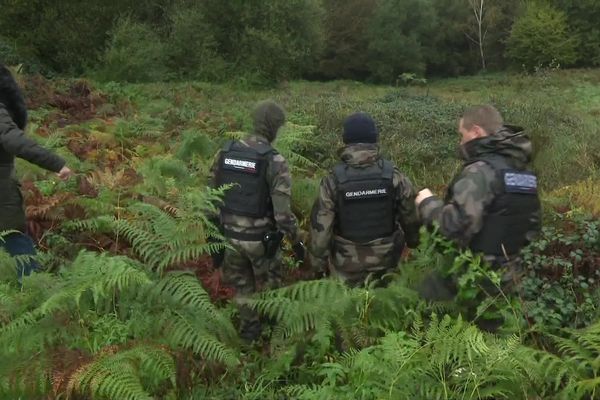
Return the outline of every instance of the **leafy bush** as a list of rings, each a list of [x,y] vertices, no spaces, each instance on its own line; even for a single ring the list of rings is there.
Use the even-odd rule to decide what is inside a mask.
[[[218,52],[218,43],[215,38],[213,31],[215,27],[207,20],[201,5],[197,3],[188,5],[178,4],[171,12],[171,32],[167,44],[169,55],[168,65],[171,71],[182,77],[212,81],[225,80],[228,66]]]
[[[587,66],[600,66],[600,31],[597,22],[600,18],[600,5],[597,1],[591,0],[569,1],[571,0],[553,0],[552,3],[559,9],[565,12],[568,20],[569,26],[576,35],[584,39],[579,41],[578,52],[578,65]]]
[[[40,3],[35,1],[10,1],[4,4],[4,10],[0,18],[0,34],[12,39],[29,58],[38,59],[45,65],[56,71],[65,72],[79,72],[95,64],[106,45],[107,33],[112,29],[115,19],[122,13],[135,12],[140,5],[137,1],[124,0],[114,1],[99,2],[89,1],[49,2]],[[144,7],[155,0],[144,0]]]
[[[124,81],[133,82],[162,81],[168,78],[168,71],[166,66],[167,56],[166,46],[161,40],[158,34],[149,26],[126,18],[119,21],[112,31],[110,44],[102,58],[102,63],[96,75],[100,80],[109,81]]]
[[[431,2],[415,0],[385,0],[380,2],[372,19],[369,34],[369,63],[372,74],[375,79],[389,83],[394,82],[401,73],[410,72],[425,74],[428,60],[432,51],[432,46],[428,39],[436,26],[436,16]]]
[[[367,33],[376,4],[373,0],[326,0],[324,4],[325,10],[324,27],[325,43],[323,53],[319,63],[318,73],[329,79],[363,79],[369,76],[368,59],[368,37]]]
[[[522,66],[532,71],[535,67],[547,67],[555,65],[564,66],[574,65],[578,58],[577,48],[579,40],[569,29],[566,14],[542,2],[532,2],[527,4],[524,14],[515,21],[512,27],[510,36],[508,40],[507,54],[516,65]]]
[[[541,238],[530,246],[523,254],[527,274],[523,284],[523,292],[526,316],[536,324],[540,325],[540,329],[554,331],[558,328],[586,326],[597,320],[600,315],[597,305],[600,298],[600,271],[598,262],[600,258],[600,222],[591,221],[578,217],[563,222],[564,230],[560,231],[553,227],[545,227]]]

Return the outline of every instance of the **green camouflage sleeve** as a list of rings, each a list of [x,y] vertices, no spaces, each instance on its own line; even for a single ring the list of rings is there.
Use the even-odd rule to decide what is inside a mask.
[[[321,271],[325,270],[329,256],[335,218],[335,213],[336,203],[335,196],[336,190],[334,181],[331,175],[323,178],[320,185],[318,198],[316,199],[311,212],[310,242],[309,249],[309,254],[310,262],[314,269]]]
[[[480,161],[466,167],[451,188],[453,195],[446,204],[435,196],[424,200],[418,208],[423,221],[427,225],[438,224],[441,233],[448,238],[456,241],[463,246],[467,245],[475,234],[482,229],[485,208],[494,200],[493,184],[495,177],[494,171],[486,164]]]
[[[209,188],[215,189],[218,187],[217,182],[217,170],[218,170],[221,151],[220,151],[214,156],[213,162],[209,171],[207,184]],[[214,204],[216,212],[214,213],[209,213],[209,218],[213,220],[216,224],[216,218],[217,220],[219,215],[218,212],[221,204],[220,202]]]
[[[417,247],[419,242],[419,230],[421,223],[417,211],[415,203],[416,193],[411,181],[397,169],[395,169],[393,185],[396,189],[396,213],[398,222],[405,234],[405,239],[408,247],[413,248]]]
[[[278,229],[285,233],[294,244],[299,239],[298,234],[298,227],[296,218],[291,209],[291,194],[292,180],[288,165],[284,157],[279,154],[275,154],[269,164],[269,172],[268,177],[270,185],[274,216]]]
[[[217,188],[217,180],[216,182],[217,177],[216,176],[219,165],[220,155],[221,157],[221,151],[219,151],[215,156],[212,163],[211,167],[209,171],[208,180],[208,186],[212,188]]]

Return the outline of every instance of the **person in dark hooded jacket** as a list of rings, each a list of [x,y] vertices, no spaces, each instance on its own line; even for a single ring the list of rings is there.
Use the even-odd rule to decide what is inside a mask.
[[[505,125],[499,112],[492,106],[486,105],[469,108],[458,123],[461,136],[461,154],[464,161],[463,169],[450,184],[444,200],[433,195],[429,189],[422,190],[415,200],[424,225],[437,224],[441,233],[448,238],[453,240],[461,247],[482,255],[494,269],[502,269],[501,288],[506,294],[517,290],[521,273],[520,250],[535,239],[541,229],[541,209],[536,175],[528,168],[532,153],[532,143],[520,127]],[[425,279],[422,289],[424,297],[432,299],[449,298],[456,290],[455,282],[443,281],[435,274]],[[502,318],[482,318],[477,321],[480,327],[494,332],[504,322]],[[487,280],[479,285],[487,295],[499,296],[499,290]],[[483,298],[479,297],[476,301],[482,302]]]
[[[9,70],[4,66],[0,64],[0,228],[0,246],[12,256],[35,256],[35,250],[32,240],[25,234],[26,228],[26,222],[22,196],[19,183],[15,177],[14,165],[15,157],[21,158],[48,170],[56,172],[61,179],[67,179],[71,174],[71,170],[65,166],[64,160],[25,136],[24,132],[27,121],[27,111],[25,102],[20,89]],[[19,276],[26,275],[38,267],[35,261],[31,259],[26,262],[21,262]]]
[[[493,106],[477,106],[466,111],[460,121],[459,128],[461,135],[461,153],[464,160],[464,168],[449,186],[445,200],[438,199],[427,189],[422,190],[416,200],[420,214],[425,224],[437,223],[442,234],[455,241],[461,246],[483,254],[493,265],[500,265],[518,255],[519,251],[535,238],[541,228],[541,210],[537,187],[537,178],[528,168],[532,152],[531,142],[520,127],[505,125],[499,112]]]
[[[222,269],[224,282],[236,289],[236,299],[239,304],[241,336],[249,342],[258,338],[261,332],[261,325],[257,314],[243,304],[245,298],[260,289],[278,287],[281,282],[281,252],[279,246],[282,234],[287,235],[298,253],[303,252],[296,219],[291,210],[291,176],[286,160],[271,145],[276,138],[279,130],[285,123],[285,115],[283,109],[274,102],[265,101],[258,104],[253,114],[253,132],[241,140],[227,142],[218,155],[212,169],[212,186],[233,185],[226,193],[220,213],[220,221],[224,234],[233,248],[225,251]]]

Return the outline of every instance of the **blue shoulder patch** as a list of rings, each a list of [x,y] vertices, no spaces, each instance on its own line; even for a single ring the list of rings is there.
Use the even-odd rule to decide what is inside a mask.
[[[537,179],[536,175],[531,172],[525,171],[521,171],[509,170],[504,172],[504,177],[505,191],[508,193],[535,194],[537,194]]]

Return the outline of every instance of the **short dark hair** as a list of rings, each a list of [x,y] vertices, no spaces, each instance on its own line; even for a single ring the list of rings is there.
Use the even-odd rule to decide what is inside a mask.
[[[25,101],[21,91],[17,83],[8,69],[4,65],[0,64],[0,103],[4,104],[8,112],[15,123],[20,129],[24,129],[27,122],[27,109]]]
[[[469,130],[475,125],[480,126],[489,135],[493,134],[499,130],[503,125],[503,119],[499,111],[494,107],[490,105],[478,105],[480,106],[475,106],[468,109],[463,113],[462,120],[463,128]]]

